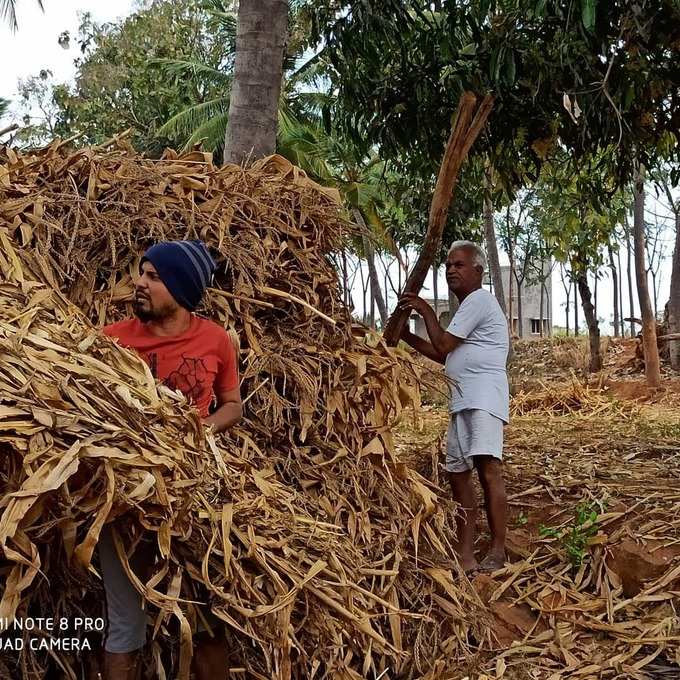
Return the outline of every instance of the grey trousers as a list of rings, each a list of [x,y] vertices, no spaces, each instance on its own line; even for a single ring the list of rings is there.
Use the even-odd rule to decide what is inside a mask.
[[[106,523],[101,532],[98,546],[103,582],[106,594],[107,630],[104,647],[107,652],[120,653],[131,652],[142,648],[146,640],[146,615],[142,607],[142,597],[129,580],[116,551],[110,526]]]

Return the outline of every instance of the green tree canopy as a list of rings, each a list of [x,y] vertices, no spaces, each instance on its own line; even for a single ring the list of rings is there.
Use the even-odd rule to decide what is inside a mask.
[[[635,156],[646,162],[661,148],[675,148],[680,125],[680,5],[674,0],[477,0],[437,3],[421,0],[354,0],[340,4],[329,0],[316,0],[316,29],[330,47],[345,129],[357,144],[379,144],[385,158],[407,153],[427,164],[437,165],[460,94],[466,89],[481,93],[492,92],[497,98],[485,136],[476,144],[475,152],[487,154],[510,187],[535,178],[544,159],[561,144],[577,158],[613,144],[617,145],[617,170],[620,178],[630,177]]]
[[[80,133],[82,143],[98,143],[128,128],[133,129],[133,141],[138,148],[153,155],[159,154],[165,145],[178,143],[171,137],[158,137],[157,132],[165,122],[191,105],[207,106],[224,93],[222,83],[206,77],[187,77],[195,64],[202,64],[205,71],[221,72],[228,69],[234,53],[234,36],[233,23],[228,0],[155,0],[121,21],[101,25],[94,23],[89,15],[84,16],[76,39],[83,55],[76,61],[77,72],[74,85],[54,88],[54,96],[59,109],[56,132],[65,137]],[[153,60],[172,60],[186,67],[168,71],[160,70]],[[63,34],[59,41],[67,45],[70,37]]]

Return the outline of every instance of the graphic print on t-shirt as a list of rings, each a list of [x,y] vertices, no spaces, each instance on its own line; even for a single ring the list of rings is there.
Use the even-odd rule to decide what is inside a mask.
[[[171,373],[161,382],[173,391],[178,390],[191,402],[196,403],[213,376],[208,369],[203,359],[190,357],[182,355],[182,361],[176,370]],[[149,365],[153,378],[158,379],[157,371],[158,361],[157,353],[149,353]]]
[[[163,382],[171,389],[178,390],[188,398],[192,403],[196,403],[207,386],[208,380],[212,377],[206,366],[205,362],[201,359],[186,357],[183,354],[180,366],[167,377]]]

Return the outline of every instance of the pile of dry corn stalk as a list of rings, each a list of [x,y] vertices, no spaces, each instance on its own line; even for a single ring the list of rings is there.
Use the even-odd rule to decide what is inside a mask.
[[[2,425],[0,540],[2,552],[0,617],[27,616],[37,611],[54,616],[101,613],[100,597],[83,597],[99,587],[95,574],[83,581],[101,526],[110,514],[119,515],[124,545],[133,546],[143,530],[155,537],[157,558],[150,575],[137,574],[154,627],[153,662],[169,677],[187,678],[191,629],[204,610],[191,602],[207,602],[231,632],[232,665],[253,678],[311,678],[418,677],[443,653],[463,658],[471,647],[491,646],[481,602],[469,585],[454,585],[451,574],[452,515],[428,481],[394,458],[391,425],[418,396],[418,377],[410,363],[350,322],[328,254],[340,246],[347,230],[334,199],[280,157],[268,158],[246,171],[234,166],[216,168],[202,152],[147,161],[123,146],[73,151],[56,142],[43,150],[22,155],[0,149],[0,397]],[[144,364],[97,333],[98,325],[126,315],[139,256],[154,239],[202,237],[220,256],[220,268],[205,311],[238,334],[246,420],[231,433],[213,442],[178,396],[155,386]],[[40,677],[48,656],[28,651],[0,656],[8,668],[19,659],[22,677]],[[68,670],[76,655],[53,652],[53,661]]]
[[[593,416],[604,413],[620,413],[624,418],[626,411],[619,402],[603,391],[601,385],[590,385],[581,381],[572,373],[571,382],[548,384],[539,381],[540,389],[524,390],[513,396],[511,404],[511,413],[513,417],[539,412],[547,416],[572,414],[581,412]]]

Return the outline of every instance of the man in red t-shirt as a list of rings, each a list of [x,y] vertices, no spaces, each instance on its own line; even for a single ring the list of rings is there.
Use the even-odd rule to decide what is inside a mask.
[[[202,241],[172,241],[155,244],[145,253],[140,264],[140,276],[135,285],[134,307],[137,318],[106,326],[102,331],[123,346],[136,350],[149,366],[154,377],[172,389],[181,391],[207,424],[216,432],[224,431],[242,419],[242,412],[236,351],[229,335],[222,327],[193,313],[213,277],[215,264]],[[99,543],[100,559],[107,600],[108,627],[105,645],[104,680],[133,680],[136,676],[139,652],[146,640],[146,618],[141,606],[140,596],[127,577],[115,549],[109,525],[105,525]],[[225,639],[208,639],[195,645],[194,666],[197,680],[227,678],[227,652]]]

